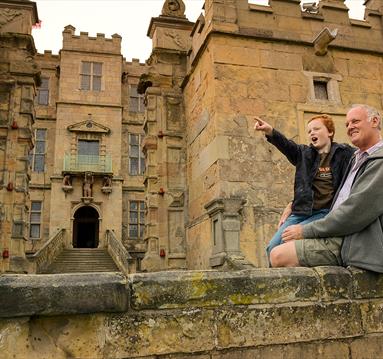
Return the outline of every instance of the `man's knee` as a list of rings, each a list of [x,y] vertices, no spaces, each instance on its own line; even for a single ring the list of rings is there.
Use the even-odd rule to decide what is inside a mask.
[[[270,253],[270,261],[271,267],[283,267],[284,265],[284,257],[283,252],[280,247],[280,246],[273,248]]]
[[[294,267],[299,266],[299,262],[296,254],[295,245],[294,241],[292,241],[276,247],[271,251],[270,256],[270,263],[272,267]]]

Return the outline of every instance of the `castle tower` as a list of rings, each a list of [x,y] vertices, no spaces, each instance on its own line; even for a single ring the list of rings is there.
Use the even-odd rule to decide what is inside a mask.
[[[0,272],[24,272],[28,271],[24,247],[25,241],[28,237],[28,226],[29,202],[28,185],[29,177],[28,154],[33,146],[32,139],[32,127],[35,117],[33,101],[36,87],[39,83],[39,70],[35,61],[36,51],[31,33],[32,26],[39,21],[35,2],[27,1],[1,1],[0,6],[0,144]]]
[[[75,28],[69,24],[63,31],[63,47],[60,53],[60,60],[58,69],[59,83],[56,104],[57,109],[55,121],[53,150],[54,154],[52,166],[49,221],[49,230],[50,236],[58,229],[66,229],[67,246],[77,248],[94,248],[106,246],[106,230],[113,230],[117,238],[121,238],[122,206],[121,147],[121,132],[122,114],[121,91],[122,58],[121,53],[121,37],[115,33],[109,40],[103,33],[91,38],[85,31],[75,36]]]
[[[185,217],[186,179],[185,124],[182,93],[182,82],[186,74],[186,58],[187,52],[190,47],[190,34],[193,24],[186,19],[184,14],[185,8],[182,0],[171,1],[166,0],[163,6],[162,13],[159,17],[151,19],[148,31],[148,35],[152,40],[153,51],[148,62],[149,67],[148,74],[141,77],[140,90],[145,93],[147,105],[146,109],[145,138],[143,149],[146,154],[145,188],[147,209],[146,216],[146,232],[147,250],[143,263],[143,269],[150,271],[178,268],[186,268],[186,242]]]

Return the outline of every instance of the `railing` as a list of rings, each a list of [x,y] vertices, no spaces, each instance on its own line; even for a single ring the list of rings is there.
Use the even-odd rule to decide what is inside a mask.
[[[45,269],[49,267],[50,265],[66,246],[66,238],[65,233],[66,235],[65,229],[59,229],[43,246],[43,247],[34,254],[31,258],[32,261],[35,265],[35,271],[38,275],[38,273],[42,273]]]
[[[129,253],[123,245],[121,241],[117,240],[117,239],[113,231],[109,230],[106,230],[106,237],[107,249],[109,253],[118,267],[124,275],[129,275],[129,262],[132,258]]]
[[[99,156],[91,155],[73,155],[66,153],[64,157],[64,165],[63,171],[68,172],[83,172],[106,173],[112,173],[112,161],[110,155],[103,155]]]

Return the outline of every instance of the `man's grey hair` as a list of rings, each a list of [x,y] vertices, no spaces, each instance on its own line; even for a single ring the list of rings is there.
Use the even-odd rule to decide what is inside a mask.
[[[381,116],[378,110],[375,108],[371,106],[363,104],[353,104],[351,107],[351,109],[356,108],[362,108],[367,112],[368,120],[369,121],[376,117],[378,120],[378,128],[380,131],[381,127]]]

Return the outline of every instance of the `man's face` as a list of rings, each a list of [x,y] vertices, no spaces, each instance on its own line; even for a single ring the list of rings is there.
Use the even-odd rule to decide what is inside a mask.
[[[368,115],[366,109],[359,107],[357,107],[352,109],[347,113],[346,120],[347,135],[348,135],[353,145],[357,147],[363,151],[368,149],[376,143],[377,127],[377,123],[376,119],[368,120]]]

